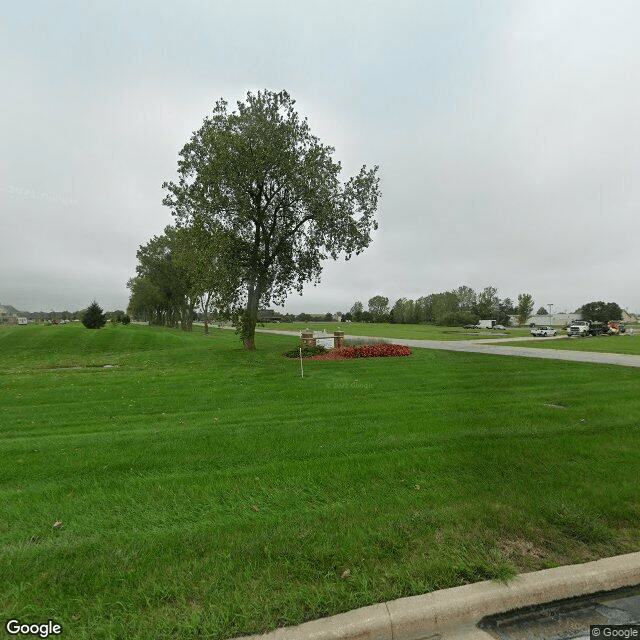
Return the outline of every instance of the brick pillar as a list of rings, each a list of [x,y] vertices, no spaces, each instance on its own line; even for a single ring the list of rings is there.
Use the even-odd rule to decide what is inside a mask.
[[[315,347],[316,345],[316,340],[314,336],[313,332],[302,332],[301,334],[301,338],[305,345],[311,347]]]
[[[344,332],[342,331],[334,331],[334,348],[339,348],[343,346],[344,342]]]

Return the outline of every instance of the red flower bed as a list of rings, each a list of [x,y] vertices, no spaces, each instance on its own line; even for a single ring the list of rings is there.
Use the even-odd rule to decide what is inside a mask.
[[[331,350],[328,354],[315,356],[308,358],[310,360],[334,360],[358,358],[408,356],[412,353],[410,347],[393,344],[376,344],[373,345],[349,346]]]

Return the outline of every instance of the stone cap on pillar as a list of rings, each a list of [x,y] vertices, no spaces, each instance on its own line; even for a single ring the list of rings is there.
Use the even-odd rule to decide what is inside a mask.
[[[311,331],[302,331],[301,334],[301,340],[308,346],[316,346],[316,341],[314,337],[314,333]]]

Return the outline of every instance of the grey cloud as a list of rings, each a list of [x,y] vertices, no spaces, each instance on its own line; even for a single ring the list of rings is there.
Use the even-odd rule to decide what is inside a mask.
[[[379,210],[380,227],[369,250],[350,262],[327,263],[322,283],[288,299],[288,310],[335,311],[377,294],[414,297],[467,284],[477,289],[492,284],[510,298],[525,290],[533,293],[537,304],[552,302],[556,310],[570,310],[591,299],[613,300],[640,312],[637,278],[640,191],[635,178],[640,169],[639,91],[633,81],[640,58],[640,13],[635,2],[447,2],[330,2],[303,7],[293,2],[214,4],[196,0],[174,5],[145,2],[78,5],[63,2],[14,5],[7,13],[7,36],[0,44],[3,66],[0,77],[9,97],[0,128],[6,154],[0,166],[0,302],[27,309],[84,307],[94,297],[107,307],[126,307],[126,280],[134,274],[136,249],[172,220],[162,203],[161,182],[174,177],[178,151],[218,98],[241,99],[248,89],[287,88],[321,140],[334,146],[347,174],[364,164],[380,164],[383,196]]]

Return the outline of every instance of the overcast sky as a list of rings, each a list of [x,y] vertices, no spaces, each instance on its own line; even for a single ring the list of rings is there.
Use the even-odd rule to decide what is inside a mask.
[[[285,308],[293,313],[348,310],[356,299],[366,303],[374,295],[414,298],[467,284],[477,290],[492,284],[503,298],[530,292],[537,306],[553,303],[553,311],[570,311],[591,300],[614,301],[631,311],[640,311],[639,263],[640,215],[640,3],[636,0],[463,0],[235,1],[185,0],[178,2],[40,0],[5,4],[0,24],[1,137],[0,188],[0,302],[28,311],[85,308],[94,297],[106,310],[128,306],[127,280],[135,274],[136,250],[173,220],[162,202],[162,182],[176,177],[178,152],[221,96],[233,104],[251,89],[287,90],[322,142],[334,146],[347,178],[363,164],[380,166],[382,196],[378,212],[379,228],[368,251],[350,261],[326,262],[321,285],[290,296]]]

